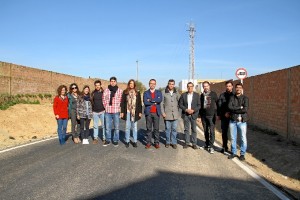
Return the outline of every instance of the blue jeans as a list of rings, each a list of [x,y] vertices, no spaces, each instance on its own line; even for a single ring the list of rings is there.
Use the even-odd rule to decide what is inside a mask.
[[[106,139],[105,132],[105,112],[99,113],[93,112],[93,128],[94,132],[93,135],[94,139],[97,139],[99,134],[99,129],[98,122],[99,124],[99,119],[101,120],[102,130],[102,139],[104,140]]]
[[[58,128],[57,130],[60,144],[62,145],[65,144],[65,140],[67,127],[68,119],[58,119],[57,122]]]
[[[133,142],[135,142],[136,144],[137,140],[137,121],[135,122],[131,120],[130,112],[127,112],[126,123],[125,139],[126,142],[128,143],[130,140],[130,131],[132,128],[133,132]]]
[[[244,155],[246,154],[247,146],[247,140],[246,136],[247,128],[247,123],[245,122],[238,122],[230,120],[229,129],[230,127],[231,141],[231,149],[232,153],[236,155],[237,153],[237,149],[236,145],[237,141],[237,134],[240,134],[241,138],[241,144],[240,148],[241,150],[240,155]]]
[[[113,140],[114,142],[118,142],[119,140],[119,126],[120,114],[119,112],[117,113],[105,113],[106,130],[106,141],[110,142],[111,141],[111,137],[112,123],[114,123],[114,133]]]
[[[165,124],[166,140],[166,144],[170,144],[171,141],[172,143],[173,144],[177,144],[177,120],[165,120]]]

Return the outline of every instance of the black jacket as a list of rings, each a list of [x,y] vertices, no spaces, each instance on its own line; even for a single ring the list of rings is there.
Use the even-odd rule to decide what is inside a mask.
[[[191,109],[195,110],[194,111],[193,115],[192,113],[192,118],[195,119],[197,119],[199,110],[200,108],[200,102],[199,93],[195,92],[193,92],[193,98],[191,104]],[[188,103],[187,96],[188,92],[186,92],[182,94],[179,100],[179,106],[182,110],[182,117],[183,119],[185,115],[190,115],[184,111],[187,109],[188,109]]]
[[[210,105],[206,108],[204,108],[204,93],[202,93],[200,97],[201,103],[201,107],[199,112],[199,116],[215,116],[213,115],[217,114],[218,97],[216,93],[214,91],[210,91],[210,94],[208,95],[209,99],[208,98],[209,104]]]
[[[137,93],[136,104],[135,117],[134,122],[135,122],[141,119],[142,118],[138,115],[143,112],[142,111],[141,95],[139,91]],[[124,113],[122,119],[125,120],[127,119],[127,95],[129,94],[125,94],[125,92],[122,93],[122,98],[120,106],[121,108],[121,113]]]
[[[220,116],[222,121],[222,119],[226,119],[225,114],[225,113],[230,112],[229,107],[228,109],[228,104],[231,96],[234,95],[232,92],[228,93],[229,92],[225,92],[223,93],[219,96],[218,103],[218,116]]]
[[[102,99],[103,95],[103,91],[96,91],[96,90],[92,92],[91,97],[92,108],[93,112],[101,112],[105,110],[105,108],[104,108]]]
[[[238,115],[241,114],[242,120],[244,122],[248,121],[249,120],[247,112],[249,107],[249,101],[248,97],[247,97],[243,95],[238,96],[234,95],[233,94],[230,98],[229,102],[228,107],[230,111],[230,116],[231,120],[236,121],[237,121]]]

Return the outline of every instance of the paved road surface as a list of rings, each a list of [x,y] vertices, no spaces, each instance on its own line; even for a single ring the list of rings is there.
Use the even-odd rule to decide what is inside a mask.
[[[143,118],[138,124],[139,132],[139,146],[135,150],[131,145],[127,150],[121,141],[118,147],[111,145],[105,148],[101,145],[75,145],[70,142],[63,146],[59,146],[57,139],[44,142],[14,150],[0,154],[0,200],[13,199],[40,199],[44,200],[49,199],[138,199],[219,199],[278,199],[275,195],[255,180],[224,155],[220,153],[210,154],[203,150],[183,149],[180,144],[176,150],[170,148],[166,149],[162,143],[159,150],[153,148],[149,150],[144,149],[143,140],[145,121]],[[183,125],[181,120],[179,126],[179,138],[183,138]],[[198,133],[198,145],[203,145],[204,138]],[[120,136],[123,142],[125,132],[121,131]],[[162,122],[160,128],[162,133],[165,127]],[[124,130],[123,120],[119,130]],[[164,133],[160,139],[164,142]]]

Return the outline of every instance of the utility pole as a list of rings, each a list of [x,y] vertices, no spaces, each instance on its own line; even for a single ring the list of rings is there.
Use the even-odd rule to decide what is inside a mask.
[[[138,62],[140,61],[136,60],[137,67],[136,70],[137,76],[136,80],[138,81]]]
[[[194,58],[194,40],[195,32],[196,32],[194,24],[191,21],[189,24],[189,30],[186,31],[189,31],[190,42],[190,46],[189,63],[189,80],[194,80],[195,61]]]

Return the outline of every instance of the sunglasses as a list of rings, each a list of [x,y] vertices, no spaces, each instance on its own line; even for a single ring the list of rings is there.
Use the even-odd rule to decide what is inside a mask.
[[[72,87],[72,89],[77,89],[77,87]]]

